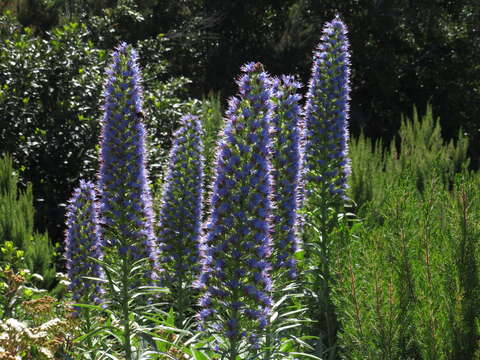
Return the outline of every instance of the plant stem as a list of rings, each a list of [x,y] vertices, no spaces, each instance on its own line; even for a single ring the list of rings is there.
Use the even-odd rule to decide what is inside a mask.
[[[237,357],[239,352],[238,351],[238,334],[236,334],[234,338],[230,341],[229,356],[229,360],[236,360]],[[237,319],[238,321],[238,311],[235,307],[232,312],[230,319]],[[238,298],[239,298],[237,290],[234,290],[233,295],[233,302],[236,303],[238,302]]]
[[[86,308],[88,309],[85,309],[86,328],[87,335],[92,329],[92,327],[90,315],[90,309]],[[88,349],[92,349],[93,347],[92,338],[89,336],[87,340],[87,343]]]
[[[264,360],[270,360],[272,355],[271,344],[271,339],[270,326],[267,326],[266,333],[266,339],[265,346],[267,350],[266,349]]]
[[[327,330],[327,342],[328,348],[327,352],[330,354],[329,358],[333,358],[331,355],[335,353],[334,347],[336,342],[336,317],[331,299],[331,287],[332,279],[330,271],[330,266],[329,249],[330,245],[329,243],[330,239],[328,237],[330,229],[328,222],[324,222],[324,229],[322,229],[322,247],[323,267],[322,271],[323,279],[323,284],[322,288],[324,303],[324,313]]]
[[[122,291],[122,296],[121,300],[124,330],[124,348],[125,352],[126,360],[132,360],[132,355],[130,338],[131,334],[129,314],[129,265],[129,258],[128,254],[122,258],[122,286],[121,293]]]

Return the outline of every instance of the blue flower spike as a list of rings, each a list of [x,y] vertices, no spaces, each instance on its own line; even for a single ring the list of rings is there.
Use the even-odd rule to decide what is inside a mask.
[[[67,274],[70,281],[69,289],[73,294],[72,300],[75,302],[92,302],[98,305],[102,302],[102,297],[104,290],[99,282],[85,277],[104,279],[104,274],[101,266],[92,261],[89,257],[100,260],[103,259],[102,244],[99,233],[98,207],[96,203],[96,195],[93,183],[81,180],[79,187],[75,189],[67,207],[67,211],[65,247],[66,262]]]
[[[271,128],[272,108],[270,79],[260,63],[248,63],[242,67],[242,74],[237,82],[239,86],[239,95],[231,99],[226,114],[226,123],[218,146],[214,182],[209,206],[210,214],[201,243],[201,258],[202,270],[196,284],[204,293],[199,303],[202,308],[198,316],[211,331],[225,334],[229,342],[228,354],[229,358],[234,359],[239,350],[242,339],[257,339],[253,334],[266,327],[272,303],[271,293],[272,283],[270,278],[272,246],[271,232],[272,212]]]
[[[275,108],[272,118],[273,134],[273,154],[272,158],[274,187],[274,199],[276,206],[273,212],[274,216],[274,230],[273,234],[275,253],[275,269],[286,269],[291,279],[296,278],[296,266],[294,254],[299,248],[298,230],[299,222],[298,212],[301,200],[301,174],[303,166],[303,152],[304,128],[300,104],[301,96],[298,91],[302,86],[291,76],[284,75],[272,80],[272,98]]]
[[[126,256],[131,262],[147,258],[149,263],[148,277],[155,281],[159,273],[158,254],[154,232],[154,218],[146,160],[146,132],[143,120],[141,79],[136,50],[122,42],[113,53],[111,66],[107,69],[107,78],[104,88],[104,116],[102,122],[101,145],[101,160],[99,180],[100,200],[100,211],[104,240],[107,246],[118,250],[120,256]]]
[[[169,162],[164,184],[162,200],[160,211],[159,232],[159,240],[162,266],[165,270],[162,274],[161,283],[170,288],[173,294],[185,288],[185,284],[191,284],[199,270],[199,239],[201,227],[203,194],[203,169],[204,163],[202,137],[203,133],[199,117],[191,115],[181,117],[179,129],[174,133],[174,138],[169,157]]]
[[[305,118],[307,130],[306,155],[307,175],[307,182],[311,182],[323,194],[327,194],[337,201],[346,200],[347,181],[351,171],[348,153],[348,141],[349,137],[348,126],[350,91],[350,57],[346,26],[338,16],[333,20],[325,25],[320,43],[315,51],[311,78],[309,84],[305,109]]]

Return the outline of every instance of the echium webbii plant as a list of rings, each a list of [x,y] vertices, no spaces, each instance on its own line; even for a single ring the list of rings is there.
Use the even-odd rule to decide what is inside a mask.
[[[199,240],[201,225],[203,193],[203,165],[204,165],[202,137],[203,133],[199,117],[191,115],[181,117],[180,127],[174,134],[173,144],[170,152],[168,168],[165,178],[160,211],[159,232],[159,240],[162,266],[165,270],[160,277],[162,285],[168,287],[175,298],[173,304],[176,308],[177,318],[181,319],[181,315],[191,305],[188,301],[191,297],[189,288],[194,280],[198,276],[199,266]]]
[[[200,302],[201,309],[199,316],[208,332],[223,337],[224,341],[218,346],[223,359],[235,360],[241,354],[247,358],[249,353],[256,350],[259,331],[266,327],[272,303],[271,295],[272,285],[269,272],[271,268],[270,259],[272,250],[270,237],[272,209],[270,152],[271,148],[271,130],[270,126],[272,106],[270,101],[271,91],[268,77],[260,63],[248,63],[242,67],[243,74],[238,80],[239,96],[231,99],[226,115],[226,122],[221,139],[218,145],[213,187],[209,206],[211,211],[201,243],[201,255],[202,271],[196,285],[204,292]]]
[[[307,270],[307,276],[303,277],[307,282],[304,287],[311,293],[309,297],[309,317],[316,321],[315,329],[320,339],[318,343],[318,352],[322,357],[331,358],[336,356],[336,336],[338,324],[330,290],[334,281],[331,266],[340,248],[340,234],[339,219],[346,201],[347,180],[350,173],[350,161],[348,157],[348,128],[350,60],[346,26],[338,16],[324,26],[321,41],[314,54],[312,73],[308,89],[305,108],[306,138],[305,163],[306,169],[306,223],[304,244]]]
[[[297,274],[295,255],[299,247],[298,230],[299,217],[298,213],[301,196],[301,175],[303,159],[302,146],[304,128],[300,105],[301,95],[296,92],[302,86],[291,76],[284,75],[279,78],[272,79],[272,100],[275,110],[272,116],[272,126],[273,130],[272,143],[272,171],[274,183],[273,198],[276,205],[273,211],[273,234],[275,262],[273,266],[277,269],[286,269],[290,278],[295,278]]]
[[[334,20],[326,24],[319,44],[314,54],[312,72],[306,97],[305,114],[305,119],[307,130],[306,155],[307,179],[309,190],[334,201],[343,201],[346,196],[347,182],[350,171],[350,161],[348,157],[348,137],[349,96],[350,90],[349,80],[350,74],[350,63],[349,46],[346,26],[338,16]]]
[[[70,281],[69,289],[73,294],[73,301],[77,303],[88,303],[92,302],[97,305],[101,303],[104,292],[100,282],[93,280],[92,278],[102,279],[104,276],[101,266],[90,259],[91,258],[99,260],[103,260],[102,242],[99,236],[98,206],[96,202],[96,195],[95,188],[93,183],[81,180],[79,187],[75,189],[67,207],[67,211],[65,247],[66,265],[68,277]]]
[[[108,283],[107,291],[110,303],[109,310],[115,312],[121,321],[121,331],[119,337],[125,360],[129,360],[140,355],[133,352],[131,343],[140,327],[132,325],[137,319],[139,308],[149,301],[146,295],[152,291],[140,285],[154,285],[159,273],[158,254],[154,232],[154,218],[146,162],[146,151],[145,144],[146,132],[143,122],[141,76],[137,61],[137,52],[130,46],[122,42],[113,53],[112,62],[106,72],[107,76],[104,91],[104,116],[102,122],[101,147],[101,160],[99,181],[100,195],[100,212],[103,240],[108,250],[105,254],[104,268]]]
[[[148,272],[150,278],[155,279],[158,269],[158,255],[154,233],[154,219],[146,161],[146,149],[145,144],[146,132],[143,122],[141,76],[137,61],[137,54],[135,50],[123,42],[117,48],[112,57],[112,62],[106,72],[107,76],[104,91],[104,114],[102,122],[101,147],[101,160],[99,182],[101,205],[100,209],[104,241],[108,247],[118,251],[120,256],[127,259],[131,262],[145,258],[149,259],[150,266]]]

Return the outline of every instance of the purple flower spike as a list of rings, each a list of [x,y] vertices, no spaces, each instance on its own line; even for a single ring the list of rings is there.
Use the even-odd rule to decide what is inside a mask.
[[[241,338],[260,329],[271,305],[270,257],[272,250],[270,237],[272,216],[271,189],[271,120],[272,104],[270,100],[271,90],[268,77],[260,63],[249,63],[242,68],[243,74],[238,81],[240,95],[230,101],[224,130],[218,146],[214,181],[210,205],[210,216],[206,224],[206,230],[201,242],[202,272],[197,282],[198,287],[204,290],[205,295],[200,304],[204,309],[213,309],[212,316],[204,319],[211,322],[210,328],[221,326],[232,343]]]
[[[314,53],[314,59],[305,108],[305,118],[307,129],[306,158],[307,172],[307,180],[315,185],[322,194],[329,194],[332,198],[340,200],[346,199],[347,180],[350,173],[350,161],[348,157],[348,137],[349,97],[350,57],[346,26],[338,16],[333,21],[325,25],[320,43]]]
[[[178,293],[178,289],[182,287],[184,283],[190,284],[198,271],[199,241],[202,207],[203,157],[202,130],[199,118],[191,115],[185,115],[180,122],[180,127],[174,135],[173,145],[170,152],[169,163],[164,186],[160,213],[159,238],[162,266],[166,270],[162,276],[162,283],[171,288],[173,294]]]
[[[153,280],[158,269],[154,230],[154,218],[146,162],[146,154],[145,143],[146,131],[143,123],[141,78],[137,60],[137,53],[133,48],[122,42],[113,54],[111,66],[106,70],[107,78],[104,89],[104,116],[102,122],[101,153],[101,162],[99,182],[101,198],[100,214],[105,230],[103,235],[106,245],[118,250],[121,256],[128,256],[131,261],[148,258],[151,266],[148,274]]]
[[[86,302],[91,301],[96,304],[100,303],[104,291],[99,283],[83,277],[88,277],[103,278],[104,276],[101,266],[91,261],[89,257],[101,260],[103,258],[102,245],[99,235],[98,208],[95,199],[95,189],[92,183],[81,180],[78,188],[74,190],[73,196],[69,201],[67,209],[67,218],[66,223],[67,227],[65,243],[66,265],[70,282],[69,290],[73,292],[73,302]]]
[[[274,239],[276,254],[276,262],[275,267],[287,269],[291,278],[296,277],[296,265],[294,255],[298,248],[299,243],[298,236],[298,213],[301,197],[300,175],[302,168],[303,158],[301,142],[304,138],[304,129],[299,102],[302,98],[297,92],[301,85],[293,77],[284,75],[280,78],[274,78],[272,82],[272,100],[275,106],[275,111],[272,118],[273,134],[273,154],[272,159],[274,184],[275,184],[274,198],[276,206],[274,210]]]

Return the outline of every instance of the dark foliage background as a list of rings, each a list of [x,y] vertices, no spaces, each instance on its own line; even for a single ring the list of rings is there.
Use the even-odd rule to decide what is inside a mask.
[[[34,195],[45,204],[39,208],[41,224],[60,238],[63,219],[63,204],[80,175],[87,173],[91,175],[95,166],[89,162],[93,155],[98,135],[99,101],[106,52],[121,40],[134,43],[140,50],[146,80],[147,106],[158,142],[151,147],[157,149],[155,164],[159,163],[179,113],[192,106],[191,98],[200,98],[211,92],[220,93],[222,101],[234,93],[235,79],[243,62],[258,60],[273,74],[294,73],[305,83],[309,77],[311,54],[319,39],[323,23],[339,12],[349,26],[352,51],[352,132],[357,135],[362,128],[368,137],[384,139],[387,144],[399,128],[402,114],[410,114],[413,104],[423,113],[428,102],[432,104],[434,117],[440,117],[444,137],[455,137],[462,128],[471,139],[470,153],[473,167],[478,165],[479,148],[474,146],[480,139],[478,115],[480,111],[480,36],[478,26],[480,3],[476,0],[415,0],[325,0],[245,0],[241,1],[207,0],[164,1],[156,0],[1,0],[0,11],[10,10],[21,26],[14,25],[11,18],[4,17],[0,26],[0,87],[0,153],[12,152],[17,166],[24,170],[23,180],[33,182]]]

